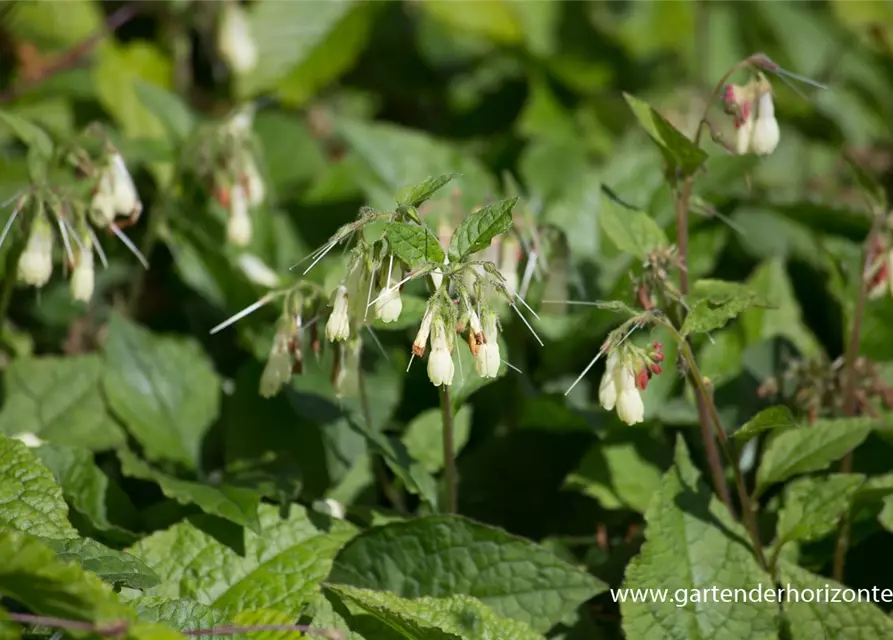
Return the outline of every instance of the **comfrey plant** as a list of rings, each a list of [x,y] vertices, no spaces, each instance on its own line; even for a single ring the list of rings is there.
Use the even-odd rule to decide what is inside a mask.
[[[478,375],[484,378],[496,378],[505,362],[499,343],[500,324],[499,315],[503,309],[512,309],[539,341],[538,337],[515,303],[527,304],[509,285],[515,287],[494,262],[480,259],[494,240],[510,231],[515,198],[480,207],[460,220],[445,248],[423,221],[418,208],[455,176],[447,174],[401,190],[394,211],[361,210],[356,220],[340,228],[324,245],[305,259],[311,261],[295,285],[273,291],[213,329],[212,334],[275,300],[282,300],[282,311],[260,387],[262,395],[273,396],[295,375],[302,371],[306,341],[315,354],[322,350],[318,326],[323,324],[325,341],[334,350],[332,382],[338,395],[347,395],[352,391],[347,381],[359,374],[363,329],[374,338],[371,323],[376,320],[386,324],[398,321],[403,313],[402,289],[414,282],[428,291],[428,298],[411,347],[410,368],[415,358],[427,358],[427,375],[432,384],[439,388],[443,407],[446,471],[449,504],[455,506],[455,471],[452,459],[452,408],[448,391],[457,376]],[[304,277],[338,246],[346,247],[342,275],[330,292]],[[456,349],[467,348],[474,359],[475,372],[459,370]]]
[[[49,282],[56,263],[61,261],[65,271],[69,273],[69,287],[73,299],[87,303],[93,297],[95,278],[94,253],[105,268],[108,262],[97,232],[107,232],[122,241],[147,269],[147,260],[121,230],[140,219],[142,205],[132,178],[121,155],[98,126],[92,125],[66,147],[55,149],[42,132],[28,130],[42,142],[31,147],[31,184],[11,200],[13,209],[0,235],[0,245],[9,240],[15,243],[10,255],[15,267],[16,277],[5,279],[8,288],[16,282],[41,289]]]
[[[648,104],[632,96],[626,96],[631,109],[659,149],[666,162],[666,174],[674,200],[676,216],[676,241],[672,242],[650,214],[633,209],[607,193],[598,212],[603,230],[620,251],[640,260],[640,270],[630,276],[630,288],[635,307],[619,301],[588,303],[626,315],[630,318],[611,332],[593,359],[567,391],[573,390],[599,359],[605,359],[605,369],[598,388],[599,403],[606,411],[616,411],[618,418],[629,426],[645,422],[649,415],[643,395],[653,377],[664,373],[664,345],[658,341],[645,341],[644,347],[636,334],[655,327],[673,339],[677,356],[676,369],[690,381],[698,412],[703,446],[717,492],[732,514],[740,512],[750,536],[755,560],[765,570],[774,571],[775,556],[767,560],[756,519],[756,509],[745,483],[736,443],[729,438],[713,399],[711,382],[702,374],[694,355],[693,341],[699,334],[708,336],[751,307],[769,307],[769,302],[740,283],[715,280],[688,281],[688,212],[693,205],[695,183],[709,154],[699,145],[705,130],[731,154],[764,156],[776,150],[782,138],[773,100],[773,89],[766,75],[791,76],[761,53],[737,63],[714,88],[711,101],[692,139],[680,132]],[[719,101],[734,124],[735,144],[726,144],[710,117],[709,107]],[[733,473],[738,500],[736,505],[727,487],[720,450]],[[737,72],[748,72],[752,79],[741,85],[726,83]],[[711,206],[699,200],[702,209]]]

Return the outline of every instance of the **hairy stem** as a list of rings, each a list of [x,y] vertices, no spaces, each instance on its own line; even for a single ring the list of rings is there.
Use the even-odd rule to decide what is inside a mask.
[[[457,509],[458,486],[455,462],[452,407],[448,386],[440,386],[440,395],[443,425],[444,480],[446,487],[446,498],[445,513],[455,513]]]
[[[706,400],[695,384],[695,395],[699,419],[701,440],[704,448],[715,489],[732,514],[736,513],[725,478],[721,458],[711,429]],[[687,296],[689,291],[689,282],[687,268],[688,234],[688,209],[693,187],[693,177],[687,177],[676,197],[677,231],[677,244],[680,263],[680,288],[683,296]]]
[[[717,438],[724,454],[734,472],[736,487],[741,507],[742,517],[752,541],[757,560],[764,569],[768,569],[757,524],[755,509],[748,493],[734,452],[723,427],[715,405],[707,389],[695,359],[690,345],[674,328],[682,357],[684,358],[697,389],[705,402],[706,408],[714,425]]]
[[[861,337],[867,290],[866,279],[871,269],[873,256],[871,250],[881,226],[883,215],[876,215],[872,227],[865,244],[863,266],[861,273],[853,320],[844,360],[844,370],[843,374],[844,384],[843,394],[845,415],[850,416],[855,414],[857,398],[856,389],[857,376],[855,371]],[[832,567],[832,577],[839,582],[843,581],[851,525],[849,517],[845,515],[842,519],[839,527]],[[841,461],[840,473],[851,473],[853,469],[854,455],[853,451],[849,451]]]

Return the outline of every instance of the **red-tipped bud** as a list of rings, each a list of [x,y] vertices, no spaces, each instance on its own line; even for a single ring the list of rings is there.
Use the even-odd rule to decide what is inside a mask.
[[[663,346],[661,342],[657,341],[656,341],[651,344],[652,348],[658,351],[662,351],[663,350]]]
[[[648,369],[642,367],[636,374],[636,385],[638,389],[644,391],[647,387],[648,382],[650,377]]]
[[[656,375],[660,375],[662,373],[662,369],[660,365],[656,362],[652,362],[649,368],[651,372]]]
[[[664,354],[660,352],[659,352],[652,354],[652,359],[658,362],[663,362],[665,358]]]
[[[229,209],[230,203],[230,190],[225,187],[218,187],[215,191],[215,198],[220,204],[224,209]]]

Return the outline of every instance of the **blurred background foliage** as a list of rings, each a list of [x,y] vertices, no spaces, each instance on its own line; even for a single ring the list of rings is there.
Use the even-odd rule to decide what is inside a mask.
[[[255,121],[269,194],[249,250],[287,280],[288,270],[367,204],[387,211],[398,188],[433,175],[459,171],[458,192],[435,201],[427,212],[445,218],[504,196],[521,195],[515,225],[534,223],[553,240],[549,277],[535,286],[532,298],[629,299],[627,272],[636,265],[604,239],[599,222],[603,188],[651,215],[673,238],[675,216],[660,157],[624,102],[622,91],[647,100],[683,132],[693,133],[714,84],[733,63],[756,51],[831,88],[802,96],[774,81],[781,145],[763,160],[729,156],[708,140],[709,161],[695,191],[703,213],[692,215],[689,271],[693,279],[709,276],[746,282],[776,303],[778,311],[754,311],[696,346],[725,424],[738,427],[768,404],[755,391],[794,355],[839,357],[852,313],[861,244],[870,226],[864,195],[842,157],[844,149],[888,190],[893,180],[893,3],[877,1],[727,2],[424,0],[399,2],[255,0],[244,5],[260,52],[256,70],[233,77],[214,52],[214,21],[219,2],[0,2],[0,109],[27,118],[63,140],[93,120],[105,121],[136,179],[146,212],[129,234],[139,245],[155,218],[161,242],[150,244],[148,273],[118,246],[88,308],[71,302],[61,281],[40,291],[16,289],[2,332],[5,370],[0,430],[8,435],[29,427],[44,439],[91,448],[107,475],[121,479],[120,462],[108,450],[126,439],[121,419],[152,458],[165,458],[160,420],[183,452],[167,461],[167,472],[216,484],[224,479],[307,504],[330,497],[347,505],[349,515],[367,523],[396,514],[380,480],[400,493],[397,503],[415,510],[426,488],[412,473],[437,474],[442,466],[436,393],[418,363],[405,375],[414,318],[379,334],[387,360],[369,342],[364,355],[376,433],[360,432],[336,410],[325,357],[273,400],[258,397],[257,386],[276,314],[264,308],[233,328],[210,337],[208,330],[264,293],[239,268],[239,256],[205,229],[207,203],[173,197],[175,151],[193,128],[249,99],[259,105]],[[521,369],[485,386],[472,378],[457,392],[461,513],[544,543],[614,586],[642,539],[642,514],[672,458],[673,434],[681,429],[700,460],[693,402],[671,367],[646,392],[646,424],[631,428],[595,407],[599,365],[565,401],[562,395],[617,320],[607,312],[540,304],[541,349],[515,320],[507,326],[508,360]],[[190,509],[163,496],[131,470],[115,489],[102,540],[120,543],[173,522]],[[853,585],[889,584],[891,518],[858,521],[846,580]],[[881,362],[893,361],[893,300],[888,297],[868,307],[861,352]],[[28,184],[25,148],[0,125],[0,202]],[[617,608],[605,596],[568,621],[580,638],[617,628]],[[129,366],[140,366],[171,387],[168,404],[129,402]],[[857,471],[888,471],[892,440],[883,432],[870,436],[856,456]],[[801,552],[813,569],[827,567],[830,537]],[[332,284],[335,257],[309,277]],[[713,119],[727,136],[732,124],[714,108]],[[370,453],[387,452],[388,468],[372,465]],[[124,390],[117,392],[99,377],[119,375]],[[92,359],[103,346],[106,373]],[[22,359],[29,354],[62,357],[35,362]],[[111,34],[105,21],[123,22]]]

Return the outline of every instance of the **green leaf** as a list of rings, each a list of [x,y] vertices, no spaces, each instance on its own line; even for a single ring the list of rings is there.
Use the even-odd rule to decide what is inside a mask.
[[[864,482],[865,477],[858,474],[833,474],[823,478],[807,477],[794,480],[787,486],[784,506],[779,513],[777,546],[793,540],[813,541],[823,537],[836,529],[838,521],[848,510],[856,493]]]
[[[0,436],[0,528],[25,532],[35,536],[60,539],[77,537],[77,533],[67,520],[68,508],[63,498],[61,489],[57,486],[51,473],[23,443]]]
[[[133,82],[136,95],[145,106],[159,119],[166,129],[172,142],[179,143],[185,140],[190,134],[195,124],[195,118],[189,107],[176,95],[155,84],[149,83],[138,79]]]
[[[68,502],[98,530],[106,533],[117,541],[125,543],[133,542],[136,538],[134,534],[114,524],[109,520],[106,502],[108,494],[114,495],[118,501],[115,505],[118,511],[117,516],[121,517],[122,503],[132,510],[127,497],[117,485],[110,485],[108,477],[94,462],[93,454],[87,449],[49,444],[45,444],[35,449],[35,453],[50,470]]]
[[[451,27],[459,34],[476,33],[500,43],[518,45],[523,42],[525,31],[515,8],[515,3],[504,0],[454,0],[453,5],[445,5],[435,0],[427,0],[420,5],[438,20]]]
[[[863,602],[826,602],[834,594],[840,595],[845,586],[827,577],[814,574],[783,559],[778,566],[778,580],[780,585],[790,585],[792,589],[810,590],[811,602],[797,601],[796,595],[785,596],[782,607],[790,633],[791,640],[814,640],[818,638],[832,638],[836,640],[861,640],[867,638],[884,638],[893,636],[893,619],[868,600],[872,590],[859,589],[858,596]],[[820,592],[825,602],[816,601]]]
[[[105,546],[89,538],[64,540],[42,540],[46,545],[55,551],[60,560],[76,562],[84,569],[97,575],[110,584],[137,589],[151,588],[159,583],[159,577],[146,565],[131,555]]]
[[[605,509],[631,509],[644,514],[652,497],[661,485],[662,468],[666,468],[669,456],[664,453],[664,445],[642,430],[609,431],[605,440],[596,443],[585,453],[576,470],[567,477],[566,484],[598,500]]]
[[[607,588],[600,580],[567,564],[542,547],[502,531],[456,516],[431,516],[370,529],[355,538],[338,554],[329,581],[365,588],[389,591],[406,598],[425,596],[440,597],[462,594],[478,598],[498,615],[523,621],[539,631],[545,632],[584,602]]]
[[[669,245],[664,232],[654,219],[644,212],[624,208],[612,198],[603,193],[599,210],[599,218],[602,228],[606,234],[621,252],[627,253],[640,259],[645,259],[653,250]]]
[[[543,636],[535,632],[526,623],[500,617],[479,600],[465,595],[454,595],[442,598],[426,597],[405,599],[391,593],[340,585],[329,585],[330,589],[374,616],[406,637],[413,640],[496,640],[542,640]]]
[[[258,532],[260,528],[257,512],[260,501],[260,494],[251,489],[222,485],[212,486],[192,481],[183,480],[156,470],[128,450],[122,449],[118,451],[123,475],[157,483],[164,495],[183,504],[195,504],[208,514],[219,516]]]
[[[451,238],[449,252],[452,261],[457,262],[472,254],[487,248],[494,237],[507,231],[512,225],[512,209],[519,198],[513,198],[508,200],[486,205],[477,212],[468,214],[461,222]]]
[[[766,307],[770,305],[754,291],[739,283],[708,279],[696,283],[693,292],[694,303],[682,326],[681,333],[685,336],[691,333],[703,333],[713,331],[723,327],[729,321],[752,307]]]
[[[297,612],[317,592],[319,584],[329,573],[335,553],[355,532],[351,525],[316,514],[310,517],[304,508],[293,504],[287,519],[281,519],[278,508],[271,505],[261,505],[259,512],[261,533],[244,532],[244,551],[236,551],[187,522],[181,522],[168,529],[148,536],[132,547],[128,551],[153,569],[162,578],[162,583],[148,591],[148,595],[188,599],[231,613],[252,609],[275,608]]]
[[[673,167],[678,167],[685,175],[692,175],[707,159],[707,154],[671,124],[652,107],[647,103],[629,94],[624,93],[624,97],[641,125],[657,145],[668,162]]]
[[[771,304],[775,308],[765,310],[755,309],[742,318],[741,326],[745,333],[747,344],[751,344],[777,336],[784,337],[790,340],[804,356],[814,356],[822,353],[822,346],[803,322],[802,313],[791,282],[781,259],[773,258],[761,264],[748,279],[747,286],[761,298]]]
[[[421,413],[412,420],[403,436],[403,441],[410,456],[421,463],[426,470],[432,474],[439,472],[443,467],[444,462],[442,437],[443,431],[443,417],[440,409],[431,409]],[[454,453],[458,455],[467,442],[470,434],[471,424],[471,406],[465,405],[454,414],[453,419]]]
[[[736,440],[742,444],[763,432],[771,430],[782,430],[796,427],[796,423],[793,416],[788,408],[783,406],[778,406],[763,410],[746,423],[733,434]]]
[[[4,111],[0,110],[0,122],[4,123],[29,149],[33,149],[39,156],[48,160],[52,155],[54,146],[48,134],[42,129],[22,117],[8,111]]]
[[[130,606],[134,608],[140,619],[152,622],[163,623],[180,630],[195,629],[206,629],[225,624],[229,622],[229,615],[225,612],[189,599],[175,599],[158,596],[139,596],[129,601]]]
[[[21,603],[36,613],[69,619],[94,622],[127,619],[132,618],[131,611],[117,601],[110,587],[102,582],[99,577],[80,568],[76,563],[63,561],[47,546],[35,538],[20,532],[0,532],[0,556],[4,559],[0,566],[0,593]]]
[[[202,437],[219,413],[220,382],[210,362],[198,343],[192,339],[156,336],[115,313],[111,318],[105,351],[106,363],[104,386],[110,407],[125,424],[144,448],[147,458],[172,460],[193,468],[197,465]]]
[[[388,224],[386,235],[393,252],[413,269],[426,263],[432,262],[442,264],[445,257],[443,250],[434,234],[425,226],[407,223],[395,223]]]
[[[671,595],[678,589],[686,589],[689,595],[720,585],[724,588],[775,588],[771,577],[760,568],[751,549],[745,542],[749,538],[742,526],[733,520],[724,505],[700,479],[700,474],[693,466],[681,436],[677,441],[676,464],[665,475],[646,513],[645,543],[627,568],[623,587],[635,589],[667,589]],[[716,600],[663,603],[648,598],[637,603],[628,598],[620,604],[623,630],[627,638],[650,638],[655,636],[665,638],[776,638],[777,605],[769,602],[725,602]]]
[[[407,206],[418,207],[428,200],[439,190],[460,174],[452,173],[434,177],[429,177],[420,183],[402,187],[397,193],[396,199],[398,204],[402,206]]]
[[[876,420],[868,418],[843,418],[831,420],[821,420],[811,425],[783,432],[769,442],[757,473],[756,493],[760,494],[771,485],[785,480],[795,475],[807,473],[824,469],[863,442],[876,424]]]
[[[286,92],[299,92],[301,98],[335,77],[347,67],[352,57],[329,69],[319,63],[312,65],[316,70],[316,74],[308,74],[308,70],[300,72],[300,66],[312,58],[316,49],[324,47],[340,23],[358,9],[357,2],[327,2],[323,0],[314,0],[298,3],[284,3],[273,0],[261,0],[248,9],[251,33],[258,47],[258,65],[250,74],[238,79],[243,96],[257,95],[273,88],[281,82]],[[317,74],[321,75],[311,86],[305,84]],[[298,74],[295,79],[285,80],[291,73]],[[354,56],[360,51],[350,45]],[[305,82],[300,82],[301,76],[305,76]]]
[[[393,206],[393,193],[404,185],[418,183],[427,177],[455,173],[462,174],[460,197],[461,205],[469,209],[480,204],[497,191],[488,171],[477,159],[463,153],[451,144],[428,136],[418,131],[381,123],[370,123],[342,118],[336,122],[337,129],[343,135],[348,146],[372,172],[376,184],[362,184],[372,206],[383,211]]]
[[[22,433],[30,433],[44,440],[55,443],[81,446],[95,450],[103,450],[122,445],[126,437],[118,423],[109,415],[101,389],[103,366],[101,358],[95,355],[24,358],[15,359],[4,373],[4,402],[0,417],[0,432],[10,436]]]

